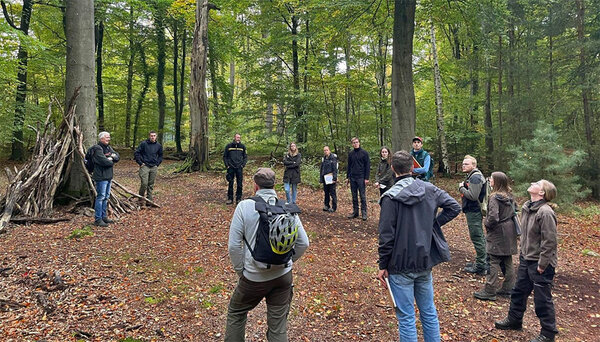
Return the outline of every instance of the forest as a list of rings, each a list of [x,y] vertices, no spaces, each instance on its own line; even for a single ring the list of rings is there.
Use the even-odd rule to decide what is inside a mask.
[[[410,148],[408,141],[415,135],[422,136],[441,173],[459,172],[456,166],[467,153],[479,158],[482,170],[508,170],[516,183],[529,181],[523,177],[533,172],[554,180],[568,174],[568,186],[582,187],[573,199],[600,195],[598,74],[600,70],[600,2],[595,0],[491,0],[485,1],[451,0],[395,1],[387,0],[287,1],[217,0],[209,4],[205,52],[206,140],[201,140],[207,153],[218,155],[234,133],[240,132],[251,154],[281,156],[289,142],[295,141],[305,156],[320,156],[323,144],[331,145],[333,151],[343,156],[348,152],[350,137],[359,136],[365,148],[374,156],[381,145],[390,145],[393,149]],[[98,0],[94,3],[94,82],[96,131],[111,131],[114,146],[135,147],[151,129],[159,131],[159,141],[178,155],[186,155],[190,145],[190,105],[191,71],[196,1],[186,0],[116,1]],[[0,108],[2,156],[15,160],[24,160],[35,144],[35,128],[51,112],[51,119],[58,124],[69,96],[65,95],[67,36],[65,2],[57,0],[32,1],[3,0],[0,24]],[[545,153],[555,144],[557,153]]]

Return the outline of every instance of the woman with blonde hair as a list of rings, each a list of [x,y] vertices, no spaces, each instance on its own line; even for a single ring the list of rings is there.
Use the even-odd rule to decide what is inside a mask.
[[[288,203],[296,203],[297,193],[297,185],[301,182],[300,171],[301,159],[301,155],[299,152],[295,143],[291,142],[288,148],[288,151],[284,157],[283,162],[285,169],[283,177],[284,189],[286,193],[286,199]]]
[[[488,210],[484,222],[486,229],[486,251],[490,259],[490,269],[486,279],[486,283],[483,289],[474,293],[474,297],[481,300],[495,300],[497,295],[504,296],[508,296],[514,284],[515,278],[512,255],[517,254],[517,236],[515,224],[513,218],[515,214],[515,201],[512,195],[508,177],[502,172],[493,172],[489,180],[492,191],[489,196],[488,205]],[[504,274],[504,280],[501,286],[499,276],[502,271]],[[502,263],[505,266],[503,271],[501,267]]]
[[[510,309],[506,318],[500,321],[495,322],[495,328],[505,330],[521,330],[524,313],[527,307],[527,299],[533,290],[535,312],[540,321],[541,330],[539,335],[530,342],[551,342],[555,340],[555,335],[559,332],[556,328],[555,311],[551,292],[557,259],[557,221],[555,213],[550,203],[557,195],[556,187],[549,181],[543,179],[533,183],[527,188],[531,199],[523,205],[520,223],[522,228],[520,259],[516,283],[511,293]]]

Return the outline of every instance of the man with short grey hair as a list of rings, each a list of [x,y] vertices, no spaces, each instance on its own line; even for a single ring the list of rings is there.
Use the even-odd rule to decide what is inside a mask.
[[[94,218],[95,218],[94,225],[102,227],[106,227],[110,223],[115,222],[107,218],[107,207],[110,196],[110,192],[113,175],[113,164],[119,161],[119,154],[113,149],[109,145],[111,138],[109,132],[101,132],[98,136],[99,140],[98,144],[91,147],[93,153],[92,158],[94,166],[92,177],[96,185],[96,189],[97,195],[95,199],[94,208],[95,213]]]

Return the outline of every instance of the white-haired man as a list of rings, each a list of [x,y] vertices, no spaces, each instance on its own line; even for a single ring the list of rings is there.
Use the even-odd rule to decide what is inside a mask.
[[[119,161],[119,154],[109,146],[110,140],[110,133],[106,132],[101,132],[98,137],[99,143],[93,146],[93,158],[94,168],[92,178],[95,181],[97,194],[94,205],[95,217],[94,225],[102,227],[106,227],[110,223],[115,222],[107,218],[107,206],[110,195],[111,184],[113,176],[113,164]]]

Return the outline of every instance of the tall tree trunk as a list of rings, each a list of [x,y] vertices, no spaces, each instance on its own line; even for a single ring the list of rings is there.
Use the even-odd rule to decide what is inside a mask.
[[[469,63],[470,79],[470,98],[471,104],[469,109],[470,119],[470,128],[474,129],[478,122],[477,113],[479,108],[478,103],[479,103],[477,98],[479,91],[479,50],[478,43],[473,42],[473,46],[472,57],[473,59],[471,63]]]
[[[431,22],[431,35],[432,53],[434,65],[434,76],[435,98],[437,117],[436,121],[437,125],[438,138],[441,154],[441,171],[444,175],[448,175],[450,172],[448,154],[444,124],[443,103],[441,89],[441,80],[437,52],[435,30],[433,22]]]
[[[485,134],[486,156],[488,170],[493,170],[495,165],[494,161],[495,153],[494,155],[493,134],[492,116],[491,103],[491,85],[492,81],[491,76],[492,70],[490,65],[488,64],[487,68],[486,87],[485,113],[484,118]]]
[[[350,37],[348,37],[344,48],[344,52],[345,66],[346,67],[345,74],[346,80],[344,97],[345,101],[345,107],[344,105],[346,124],[346,141],[350,141],[352,133],[351,118],[351,103],[352,95],[350,86],[351,72],[351,56],[351,44]]]
[[[218,85],[217,77],[216,52],[214,49],[214,45],[210,38],[208,40],[208,60],[210,76],[213,104],[212,112],[216,123],[220,122],[219,113]]]
[[[134,39],[134,26],[135,22],[133,5],[130,5],[129,30],[128,34],[129,50],[129,58],[127,66],[126,112],[125,119],[125,146],[131,146],[131,117],[133,90],[134,62],[136,49]],[[135,146],[135,140],[133,144]]]
[[[308,66],[309,48],[310,38],[309,23],[310,21],[307,13],[307,17],[305,23],[306,32],[305,33],[306,37],[305,38],[305,47],[304,64],[303,87],[304,96],[308,96]],[[308,119],[304,118],[302,122],[302,142],[308,142],[308,130],[309,132],[308,125],[304,122]],[[302,112],[302,116],[306,115],[306,107],[303,107]]]
[[[140,60],[142,65],[142,70],[144,78],[143,88],[139,95],[137,100],[137,104],[135,113],[133,135],[132,148],[135,148],[138,138],[139,122],[144,100],[149,88],[150,84],[150,77],[151,75],[147,65],[145,52],[143,46],[139,42],[136,48],[139,52],[140,56]]]
[[[207,2],[209,0],[196,0],[196,17],[192,50],[191,59],[190,94],[189,104],[190,108],[191,128],[189,154],[189,158],[191,161],[190,171],[206,170],[209,155],[208,126],[208,104],[205,86],[207,57],[209,9],[217,7]]]
[[[592,111],[590,103],[590,85],[588,84],[587,75],[586,45],[585,30],[585,7],[584,0],[576,0],[577,10],[577,34],[579,45],[579,75],[581,91],[583,110],[584,115],[585,135],[589,146],[594,146],[594,141],[592,131],[592,126],[591,121],[592,115]]]
[[[174,125],[177,126],[177,119],[179,107],[179,85],[178,81],[179,69],[178,65],[179,63],[179,45],[180,37],[178,31],[180,22],[177,18],[173,18],[172,22],[173,48],[173,94],[175,114],[176,121]],[[175,127],[175,131],[177,128]]]
[[[393,29],[393,50],[392,73],[392,148],[395,150],[404,150],[409,151],[411,147],[411,141],[415,134],[416,126],[416,111],[413,80],[412,58],[414,27],[414,20],[416,4],[416,0],[395,0],[394,20]]]
[[[86,149],[96,143],[96,99],[94,85],[94,0],[66,0],[65,19],[65,34],[67,43],[65,96],[66,102],[65,109],[69,107],[68,102],[79,87],[79,95],[76,100],[76,117],[83,134],[83,144]],[[82,197],[87,194],[88,189],[86,171],[80,162],[74,162],[70,172],[66,191],[78,197]],[[74,154],[74,158],[80,158],[78,154]]]
[[[232,56],[229,65],[229,82],[230,90],[229,88],[227,111],[228,115],[230,116],[232,112],[234,93],[235,95],[235,60]]]
[[[15,113],[13,121],[13,136],[11,154],[11,159],[20,161],[24,159],[24,146],[23,142],[24,138],[23,128],[26,114],[26,108],[25,104],[27,95],[27,79],[28,51],[24,43],[20,39],[17,57],[18,61],[17,86],[15,98]],[[24,0],[21,13],[21,18],[19,28],[14,24],[8,12],[4,1],[1,2],[4,17],[8,24],[15,29],[21,31],[24,36],[28,36],[32,10],[33,0]]]
[[[498,145],[501,149],[503,145],[503,118],[502,114],[503,98],[503,63],[502,59],[503,49],[502,35],[499,35],[498,42],[498,64],[497,68],[498,72],[498,128],[499,132],[498,137]],[[500,164],[504,165],[503,160],[499,160]]]
[[[159,143],[163,144],[164,132],[164,126],[166,110],[166,98],[164,90],[165,65],[166,53],[166,46],[165,29],[164,25],[166,9],[162,2],[157,1],[155,5],[154,21],[156,38],[157,52],[157,63],[156,86],[158,101],[158,133],[157,135]]]
[[[98,112],[98,128],[101,132],[105,130],[104,119],[104,98],[102,76],[103,69],[102,52],[103,47],[104,25],[104,20],[102,17],[95,27],[96,55],[96,86],[97,90]]]
[[[300,97],[300,82],[299,67],[298,44],[298,31],[299,21],[297,16],[295,15],[294,10],[291,6],[287,6],[288,10],[291,15],[291,24],[290,28],[292,36],[292,60],[294,97],[294,109],[296,117],[296,142],[300,143],[304,142],[303,138],[304,134],[303,112]]]
[[[184,24],[184,28],[181,39],[182,43],[182,58],[180,74],[179,81],[180,82],[179,89],[179,100],[178,102],[179,106],[176,110],[175,115],[175,138],[177,153],[182,153],[181,132],[181,124],[183,112],[184,104],[185,71],[186,51],[187,31]]]
[[[386,80],[387,62],[388,37],[379,32],[378,36],[377,55],[377,60],[378,60],[375,78],[378,86],[378,94],[377,107],[376,105],[378,116],[378,128],[379,142],[380,146],[386,145],[386,134],[387,120],[385,119],[386,113],[386,108],[387,96],[386,92],[387,78]]]

